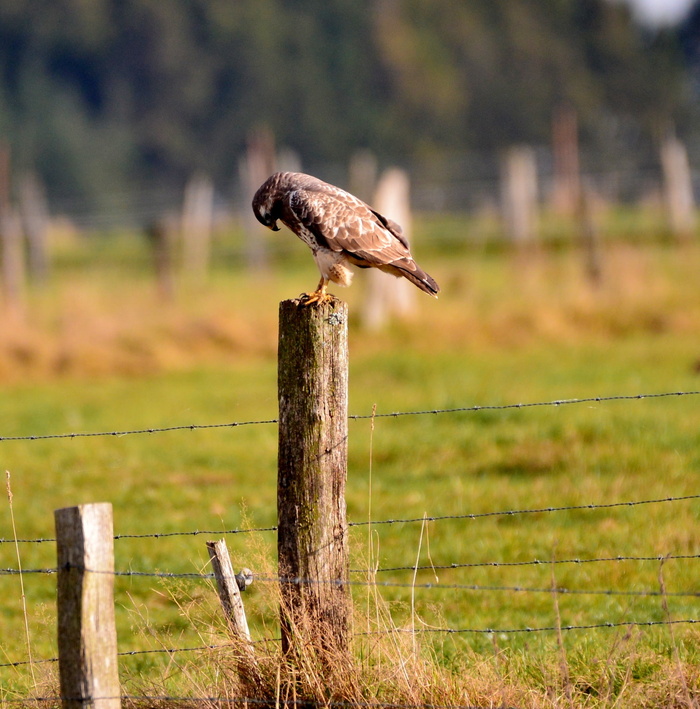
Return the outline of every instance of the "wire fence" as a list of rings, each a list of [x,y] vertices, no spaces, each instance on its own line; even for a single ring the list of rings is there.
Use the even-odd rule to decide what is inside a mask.
[[[377,580],[376,574],[396,572],[438,571],[481,567],[494,568],[509,567],[574,565],[608,563],[647,563],[664,564],[671,561],[700,561],[700,554],[677,554],[670,553],[642,556],[623,555],[557,559],[533,559],[514,561],[491,560],[445,564],[411,565],[366,569],[350,569],[350,574],[365,574],[365,579],[338,579],[327,581],[307,578],[255,575],[256,584],[327,584],[361,588],[406,589],[428,591],[463,591],[487,593],[543,594],[567,596],[588,596],[668,598],[700,598],[700,592],[694,588],[674,591],[665,589],[573,588],[556,584],[539,587],[503,584],[493,585],[411,581]],[[579,631],[622,628],[684,625],[693,626],[700,623],[700,618],[667,618],[542,626],[538,627],[434,628],[395,628],[359,633],[355,637],[403,633],[461,635],[506,635]],[[537,513],[555,513],[570,510],[594,511],[604,509],[636,507],[642,505],[679,503],[700,499],[700,495],[687,495],[678,497],[532,509],[506,510],[475,514],[455,515],[349,523],[354,526],[452,520],[470,520]],[[212,582],[215,574],[203,572],[170,572],[127,569],[106,572],[80,567],[83,572],[112,575],[116,578],[138,578],[190,580]],[[172,536],[214,535],[246,533],[259,533],[275,531],[277,527],[263,527],[246,530],[210,531],[195,530],[164,534],[114,535],[115,540],[130,538],[156,538]],[[120,658],[146,654],[168,654],[203,651],[226,648],[227,644],[177,648],[166,648],[120,652]],[[53,575],[59,571],[58,567],[24,569],[0,568],[0,576]],[[39,663],[57,662],[58,658],[0,663],[0,669]],[[24,539],[25,543],[53,543],[54,539]],[[262,638],[255,643],[279,642],[281,638]],[[11,543],[15,540],[1,539],[0,543]]]
[[[627,508],[646,505],[687,501],[700,499],[700,494],[694,495],[608,503],[591,503],[580,505],[492,511],[473,513],[405,518],[348,522],[348,527],[356,527],[435,522],[450,520],[474,520],[492,517],[553,513],[571,511],[584,511],[605,510],[615,508]],[[138,534],[118,534],[113,537],[116,541],[126,539],[158,539],[182,536],[187,537],[206,535],[232,535],[271,532],[278,531],[275,526],[241,529],[213,530],[188,530],[163,533],[158,532]],[[35,544],[56,543],[54,538],[18,539],[0,538],[0,544],[31,543]],[[413,567],[395,567],[389,570],[400,570]],[[551,563],[536,561],[532,563]],[[586,561],[577,559],[576,562]],[[617,557],[618,561],[623,557]]]
[[[522,586],[491,586],[487,585],[432,582],[427,583],[367,580],[349,580],[345,579],[323,580],[309,578],[272,576],[268,577],[255,575],[255,582],[262,583],[304,585],[322,585],[437,590],[460,590],[494,592],[540,593],[570,595],[638,596],[665,597],[700,597],[700,591],[690,590],[673,592],[654,590],[583,589],[574,589],[556,585],[551,587],[537,588]],[[215,578],[214,573],[195,573],[155,572],[127,570],[107,572],[73,565],[65,568],[76,569],[86,573],[109,575],[116,577],[139,577],[163,579],[185,579],[206,580]],[[700,555],[667,555],[660,557],[626,557],[625,561],[647,561],[664,562],[668,560],[692,560],[700,559]],[[56,567],[37,569],[0,569],[0,575],[55,574],[61,569]],[[438,567],[404,567],[411,571],[421,569],[431,570]],[[592,562],[619,561],[621,558],[588,560]],[[491,564],[487,566],[501,566],[505,564]],[[555,560],[551,564],[562,563]],[[539,561],[530,563],[543,564]],[[462,568],[469,566],[465,564]]]
[[[433,572],[460,569],[624,563],[652,563],[662,565],[672,561],[694,562],[700,559],[700,553],[666,553],[639,555],[605,555],[566,558],[494,559],[388,566],[368,569],[351,568],[350,575],[365,575],[362,579],[339,579],[325,583],[361,588],[373,587],[428,592],[502,593],[624,597],[696,599],[700,594],[696,587],[669,591],[663,588],[590,588],[565,585],[472,584],[466,583],[418,582],[415,577],[416,572]],[[695,627],[700,621],[697,617],[662,617],[526,627],[395,627],[355,633],[355,638],[394,633],[495,636],[618,629],[684,626]],[[673,505],[700,500],[700,494],[611,502],[488,511],[462,514],[352,521],[350,527],[365,527],[435,523],[447,521],[470,522],[491,518],[621,509],[652,505]],[[513,410],[672,397],[690,397],[700,395],[700,391],[678,391],[646,394],[603,396],[523,403],[472,406],[349,416],[353,420]],[[20,436],[1,436],[0,442],[130,435],[275,424],[276,419],[214,424],[199,424],[103,432],[63,433]],[[216,530],[190,530],[114,535],[114,541],[130,539],[161,539],[179,537],[245,535],[277,532],[277,526]],[[108,572],[119,578],[181,579],[211,583],[214,574],[199,572],[182,573],[126,569]],[[119,657],[126,658],[142,655],[190,653],[224,650],[232,645],[225,643],[173,648],[143,649],[119,652]],[[255,704],[259,700],[210,697],[139,697],[133,699],[148,700]],[[1,567],[0,576],[54,575],[60,570],[56,567],[23,569]],[[255,581],[267,585],[320,583],[311,579],[256,575]],[[53,544],[56,538],[0,538],[0,544]],[[58,662],[56,657],[0,663],[0,669]],[[413,581],[379,580],[377,575],[412,571]],[[4,703],[44,702],[57,701],[56,697],[28,699],[3,699]],[[353,702],[351,706],[398,707],[402,705],[374,703],[360,704]],[[281,638],[261,638],[254,643],[279,643]],[[322,702],[324,706],[346,706],[345,703]],[[422,704],[410,706],[430,707],[439,705]],[[96,573],[87,567],[84,572]]]
[[[477,405],[448,408],[351,415],[347,418],[352,421],[391,418],[490,411],[516,410],[540,407],[555,407],[591,403],[604,403],[616,401],[627,401],[676,397],[699,396],[700,391],[677,391],[673,392],[645,393],[630,395],[616,395],[554,400],[535,402],[486,405]],[[114,431],[86,432],[75,432],[10,436],[0,436],[0,442],[21,441],[33,441],[57,439],[72,439],[94,437],[123,437],[133,435],[153,434],[182,431],[193,431],[261,425],[278,424],[278,418],[207,424],[189,424],[161,427],[138,428]]]

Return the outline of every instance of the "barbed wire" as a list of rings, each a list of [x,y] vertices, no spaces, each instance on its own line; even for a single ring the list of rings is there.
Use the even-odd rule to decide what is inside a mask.
[[[284,699],[282,704],[296,706],[331,707],[341,709],[485,709],[485,707],[469,705],[453,704],[439,704],[427,703],[413,704],[359,701],[339,701],[304,699]],[[160,695],[122,695],[118,697],[98,697],[103,701],[120,699],[124,701],[176,702],[191,703],[238,705],[246,706],[253,705],[270,706],[274,700],[246,697],[237,698],[228,696],[211,696],[203,697]],[[33,697],[29,698],[3,699],[8,704],[42,703],[72,700],[66,697]],[[93,697],[82,697],[75,700],[85,704],[92,703],[99,698]]]
[[[424,410],[400,412],[358,415],[348,416],[349,419],[356,420],[382,418],[395,418],[405,416],[487,411],[492,411],[552,406],[556,407],[575,404],[596,403],[662,398],[667,397],[700,395],[700,391],[682,391],[678,392],[667,392],[648,394],[600,396],[524,403],[516,403],[500,405],[479,405],[442,409]]]
[[[591,503],[565,506],[552,506],[541,508],[531,508],[451,515],[446,515],[349,522],[347,527],[377,526],[395,524],[419,523],[452,520],[472,520],[500,516],[508,516],[551,513],[569,511],[587,511],[655,504],[680,502],[700,499],[700,494],[642,500],[595,504]],[[160,532],[136,534],[119,534],[114,536],[113,540],[155,538],[163,538],[183,536],[218,535],[231,535],[270,532],[278,531],[276,526],[254,528],[218,530],[190,530],[171,532]],[[56,538],[18,539],[0,538],[0,544],[31,543],[56,543]]]
[[[354,638],[384,636],[394,634],[470,634],[493,635],[507,635],[584,630],[612,629],[624,627],[650,627],[700,624],[700,619],[692,618],[659,620],[602,622],[598,623],[571,625],[561,625],[517,628],[404,628],[395,627],[381,630],[359,632],[352,634]],[[170,655],[188,652],[199,652],[222,649],[232,647],[231,643],[216,645],[207,645],[185,648],[165,648],[117,652],[117,657],[126,657],[150,654],[166,654]],[[26,660],[0,664],[0,668],[13,668],[33,664],[53,663],[58,662],[58,657],[39,660]],[[251,642],[252,644],[273,643],[281,642],[281,638],[267,638]]]
[[[278,423],[278,419],[268,419],[266,420],[256,420],[210,424],[190,424],[161,427],[112,431],[88,432],[79,432],[17,436],[0,436],[0,442],[19,441],[32,441],[56,439],[70,439],[92,437],[121,437],[142,434],[151,434],[189,430],[194,431],[199,430],[223,428],[233,428],[247,426]]]
[[[154,654],[167,654],[171,655],[179,653],[195,652],[199,652],[224,649],[233,647],[233,643],[224,643],[226,644],[207,645],[179,648],[165,648],[123,651],[116,653],[117,657],[127,657]],[[17,667],[35,664],[55,663],[59,661],[58,657],[38,660],[25,660],[0,664],[0,669],[4,668]],[[265,638],[249,642],[252,645],[256,645],[274,642],[280,642],[281,638]]]
[[[269,527],[264,527],[240,529],[214,530],[189,530],[173,532],[160,532],[137,534],[118,534],[113,537],[114,540],[155,538],[155,539],[172,537],[208,535],[212,536],[270,532],[277,531],[277,526],[271,526]],[[55,543],[57,538],[41,538],[31,539],[25,538],[16,540],[8,538],[0,538],[0,544],[15,543]]]
[[[538,508],[522,509],[453,515],[428,516],[376,521],[368,521],[352,522],[348,526],[367,526],[395,524],[418,523],[449,520],[476,519],[499,516],[513,516],[517,515],[550,513],[568,511],[591,510],[607,509],[621,507],[632,507],[642,505],[675,502],[700,499],[700,494],[683,496],[611,503],[574,505]]]
[[[367,631],[355,634],[355,637],[381,635],[390,633],[401,634],[476,634],[499,635],[561,631],[605,629],[611,629],[623,627],[643,627],[666,626],[685,624],[700,624],[700,619],[668,619],[666,620],[636,621],[604,622],[591,624],[571,625],[561,625],[537,627],[515,628],[425,628],[396,628],[380,631]]]
[[[668,397],[699,396],[700,391],[684,391],[622,395],[601,396],[497,405],[478,405],[448,408],[352,415],[347,416],[349,420],[365,420],[381,418],[388,418],[487,411],[497,411],[538,407],[557,407],[577,404],[664,398]],[[210,424],[192,424],[111,431],[89,432],[77,432],[13,436],[0,436],[0,442],[21,441],[32,441],[56,439],[71,439],[91,437],[123,437],[132,435],[151,434],[189,430],[193,431],[210,429],[227,428],[279,423],[279,419],[271,419],[255,420]]]
[[[562,586],[534,587],[518,585],[491,585],[427,582],[413,582],[339,579],[317,579],[298,577],[261,576],[254,575],[255,582],[294,585],[315,585],[436,590],[458,590],[478,592],[499,592],[540,593],[568,595],[594,595],[640,597],[679,597],[700,598],[700,591],[684,590],[680,591],[601,589],[574,589]],[[118,577],[172,579],[209,580],[215,578],[214,573],[194,572],[156,572],[125,570],[96,570],[73,564],[63,566],[64,570],[78,570],[82,572]],[[44,574],[50,575],[58,573],[59,568],[48,568],[23,570],[8,568],[0,570],[0,575]],[[689,555],[675,556],[668,555],[655,557],[631,557],[635,560],[652,560],[664,562],[670,559],[700,558],[700,555]],[[548,562],[515,562],[500,564],[484,564],[487,566],[564,563],[570,563],[570,560],[558,561]],[[419,567],[424,570],[438,570],[439,566]],[[603,561],[620,561],[623,557],[603,559]],[[418,567],[405,567],[406,570],[418,570]]]
[[[495,568],[502,567],[541,566],[571,564],[583,564],[609,562],[626,562],[631,561],[638,562],[680,560],[700,559],[700,554],[669,554],[665,555],[641,556],[626,556],[622,555],[593,558],[578,558],[541,560],[537,559],[524,561],[504,562],[494,561],[455,563],[437,565],[433,564],[427,565],[413,565],[379,568],[373,570],[374,573],[379,573],[405,571],[432,571],[468,568],[491,567]],[[367,569],[350,569],[350,573],[367,573]]]

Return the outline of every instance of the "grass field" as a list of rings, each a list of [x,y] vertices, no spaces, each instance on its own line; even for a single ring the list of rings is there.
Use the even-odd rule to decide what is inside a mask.
[[[352,569],[408,567],[375,574],[382,587],[354,586],[357,632],[394,626],[424,629],[501,629],[502,633],[421,634],[423,692],[391,695],[379,686],[377,665],[361,638],[357,649],[367,666],[366,696],[470,705],[687,706],[700,693],[700,632],[691,624],[591,629],[557,632],[507,632],[532,628],[698,619],[700,559],[482,566],[413,572],[412,567],[618,557],[697,556],[700,552],[700,500],[624,507],[352,527]],[[361,328],[362,273],[349,291],[339,291],[351,307],[350,414],[386,413],[678,391],[700,391],[700,248],[651,243],[636,247],[618,241],[606,247],[602,286],[587,285],[577,250],[546,251],[525,262],[505,252],[425,245],[420,260],[444,287],[438,302],[418,294],[415,317],[375,334]],[[290,241],[276,254],[268,274],[254,278],[243,272],[224,241],[208,287],[183,286],[175,303],[159,305],[141,244],[126,237],[62,247],[52,282],[42,291],[31,292],[24,320],[7,321],[0,349],[0,437],[110,431],[275,419],[277,413],[275,343],[277,303],[315,285],[316,273],[302,246]],[[700,395],[355,420],[350,421],[348,515],[352,523],[612,503],[697,495],[700,469]],[[267,527],[276,524],[276,426],[264,423],[242,427],[34,441],[0,441],[0,463],[10,472],[17,537],[24,539],[53,537],[53,509],[87,502],[112,501],[117,535]],[[117,577],[117,619],[120,651],[189,647],[225,642],[214,590],[206,580]],[[122,658],[121,672],[127,694],[210,694],[215,655],[153,653]],[[116,540],[117,569],[185,573],[207,571],[205,542],[212,534]],[[55,657],[55,575],[23,575],[33,659]],[[0,665],[28,659],[19,577],[5,574],[0,577]],[[56,691],[56,664],[35,664],[0,668],[0,701]],[[248,566],[264,578],[274,577],[275,536],[266,532],[228,536],[235,567]],[[258,581],[245,600],[255,639],[278,636],[274,582]],[[55,567],[53,544],[19,544],[23,569]],[[18,568],[14,544],[0,543],[0,568]],[[8,503],[3,504],[0,538],[13,539]],[[581,593],[551,594],[552,585]]]

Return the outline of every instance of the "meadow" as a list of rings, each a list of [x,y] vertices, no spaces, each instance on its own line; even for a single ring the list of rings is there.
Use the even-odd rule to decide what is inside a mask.
[[[698,495],[700,464],[700,395],[386,417],[381,414],[700,390],[700,244],[677,245],[653,236],[640,239],[621,216],[603,245],[603,279],[589,283],[578,247],[557,243],[527,255],[493,247],[489,238],[465,245],[458,235],[488,234],[489,224],[427,216],[417,223],[416,256],[444,288],[438,301],[417,294],[414,316],[373,333],[362,327],[363,273],[350,289],[335,292],[350,304],[350,414],[378,417],[351,419],[347,497],[356,617],[357,646],[358,674],[365,700],[479,706],[693,706],[700,695],[700,634],[695,624],[666,622],[698,619],[700,500],[593,509],[580,507]],[[0,515],[0,539],[52,539],[54,508],[107,500],[114,505],[115,534],[137,536],[115,540],[116,568],[121,570],[191,574],[208,572],[205,542],[226,530],[267,528],[276,525],[276,425],[276,358],[277,303],[316,285],[315,267],[303,246],[286,235],[270,242],[270,267],[258,274],[242,268],[240,238],[223,234],[216,243],[213,269],[206,284],[180,282],[173,302],[159,300],[144,243],[133,233],[58,241],[52,279],[29,293],[24,315],[4,318],[0,357],[0,437],[42,436],[73,432],[114,432],[260,421],[246,426],[35,440],[0,440],[0,468],[9,472],[12,497]],[[123,652],[224,645],[228,639],[210,579],[129,576],[116,578],[119,649]],[[57,693],[56,663],[8,664],[28,660],[27,632],[33,660],[55,658],[55,575],[23,573],[26,614],[18,575],[0,575],[0,703]],[[211,696],[231,685],[230,659],[213,650],[185,653],[144,653],[120,658],[126,695]],[[277,638],[274,531],[227,535],[234,566],[252,568],[259,579],[244,597],[254,640]],[[0,569],[44,569],[56,566],[53,543],[25,543],[0,543]],[[419,628],[419,649],[383,632],[391,628]],[[464,518],[468,514],[579,506],[577,510]],[[648,557],[648,561],[557,562],[620,557]],[[614,626],[561,632],[562,626]],[[434,633],[448,628],[498,632]]]

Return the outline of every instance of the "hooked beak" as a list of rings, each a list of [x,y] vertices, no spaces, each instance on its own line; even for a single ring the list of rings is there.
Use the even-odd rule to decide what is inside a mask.
[[[264,226],[274,231],[279,231],[280,229],[275,218],[274,220],[269,213],[259,214],[256,210],[255,215],[258,221]]]

